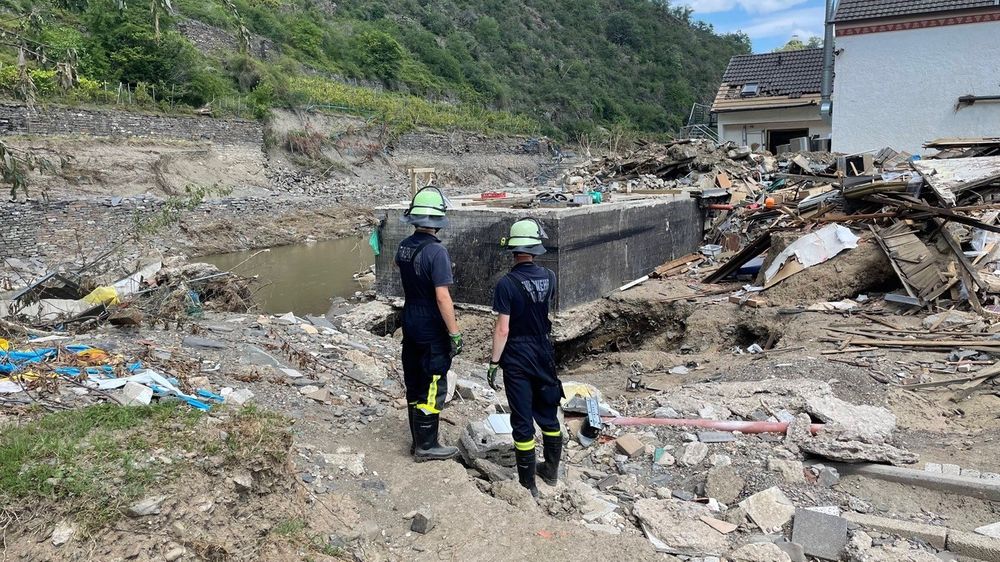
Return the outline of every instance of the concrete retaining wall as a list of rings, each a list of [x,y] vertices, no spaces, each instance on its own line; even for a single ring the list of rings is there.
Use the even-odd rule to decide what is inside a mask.
[[[457,302],[491,306],[494,285],[512,266],[511,256],[498,245],[507,234],[511,223],[524,216],[531,216],[541,221],[549,237],[546,243],[548,253],[538,258],[538,263],[554,271],[559,279],[554,306],[556,310],[563,310],[600,298],[627,282],[647,274],[655,267],[669,260],[693,252],[702,241],[702,217],[695,201],[687,198],[658,197],[568,209],[538,209],[526,210],[480,207],[463,207],[449,211],[450,226],[439,235],[452,257],[456,284],[453,288],[453,296]],[[398,221],[404,209],[400,207],[378,208],[376,216],[381,222],[382,253],[376,260],[376,290],[380,295],[397,297],[403,294],[393,261],[396,248],[402,239],[412,233],[412,227]]]
[[[0,103],[0,135],[24,134],[43,135],[85,135],[101,137],[132,138],[132,137],[207,141],[222,145],[247,144],[263,146],[263,129],[260,123],[247,120],[198,117],[172,116],[121,111],[71,108],[49,106],[31,111],[25,106],[20,104]]]

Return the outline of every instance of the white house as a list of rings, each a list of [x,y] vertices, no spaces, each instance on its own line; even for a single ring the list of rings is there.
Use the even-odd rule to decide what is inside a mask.
[[[730,60],[712,107],[712,112],[717,116],[719,140],[750,146],[762,146],[773,152],[781,145],[792,139],[805,137],[829,138],[831,127],[829,122],[821,117],[819,108],[823,66],[823,48],[794,51],[735,56]]]
[[[918,154],[924,142],[943,137],[967,137],[1000,136],[1000,0],[840,0],[834,19],[836,26],[836,81],[833,93],[833,151],[852,153],[889,147]]]

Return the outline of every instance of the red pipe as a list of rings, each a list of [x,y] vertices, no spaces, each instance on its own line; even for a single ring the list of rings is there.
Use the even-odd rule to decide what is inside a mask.
[[[673,419],[629,417],[605,417],[601,419],[606,423],[621,426],[667,426],[696,427],[726,431],[738,431],[749,434],[764,433],[787,433],[789,422],[736,421],[701,419]],[[810,424],[810,432],[815,435],[824,428],[824,424]]]
[[[710,204],[705,206],[706,209],[711,210],[733,210],[734,206],[730,204]]]

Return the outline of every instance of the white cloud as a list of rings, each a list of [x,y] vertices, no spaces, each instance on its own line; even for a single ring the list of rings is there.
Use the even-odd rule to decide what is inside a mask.
[[[822,37],[825,19],[825,10],[823,6],[812,8],[802,8],[765,16],[757,17],[742,25],[735,26],[727,31],[741,31],[749,35],[751,39],[770,38],[778,37],[789,38],[793,35],[798,34],[801,40],[805,40],[814,35]]]
[[[737,0],[738,4],[746,11],[750,13],[766,14],[783,11],[803,3],[808,0]]]
[[[809,0],[682,0],[678,3],[691,7],[696,14],[702,14],[724,12],[738,7],[749,13],[756,14],[767,14],[782,11],[803,3]]]
[[[686,5],[692,8],[696,14],[715,13],[728,11],[732,9],[736,6],[736,0],[681,0],[678,4]]]

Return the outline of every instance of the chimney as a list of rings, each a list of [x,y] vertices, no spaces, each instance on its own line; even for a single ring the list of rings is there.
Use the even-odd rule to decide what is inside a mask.
[[[821,116],[828,119],[832,114],[832,97],[834,74],[834,26],[833,22],[835,11],[835,0],[826,0],[826,15],[823,60],[823,73],[822,78],[820,112]]]

